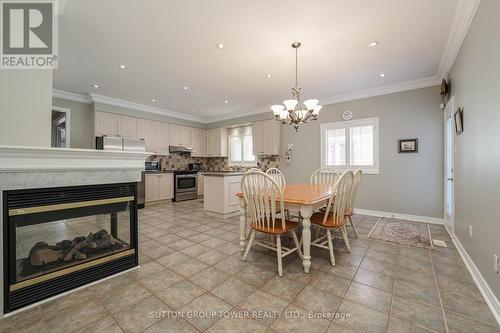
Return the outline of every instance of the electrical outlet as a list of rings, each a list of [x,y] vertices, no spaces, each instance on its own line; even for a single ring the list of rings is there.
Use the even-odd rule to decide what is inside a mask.
[[[499,273],[499,259],[498,255],[494,254],[494,269],[497,274]]]
[[[469,225],[469,237],[472,238],[473,236],[472,229],[472,225]]]

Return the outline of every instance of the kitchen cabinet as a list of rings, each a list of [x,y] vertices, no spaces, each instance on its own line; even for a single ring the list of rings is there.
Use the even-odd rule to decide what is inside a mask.
[[[130,117],[128,116],[118,115],[118,135],[125,138],[129,138],[136,139],[138,132],[137,134],[138,119],[136,118]]]
[[[253,137],[253,147],[254,155],[280,155],[280,123],[275,120],[267,120],[265,121],[260,121],[253,123],[252,135]]]
[[[227,142],[228,138],[227,133],[227,129],[223,128],[216,128],[212,129],[207,129],[207,152],[206,156],[211,157],[228,157],[227,151],[227,147],[228,143]]]
[[[170,137],[170,125],[167,123],[159,122],[155,122],[154,125],[154,131],[156,146],[156,154],[159,155],[168,155],[169,153]]]
[[[104,135],[113,136],[118,136],[118,115],[109,113],[101,112],[96,111],[94,120],[95,122],[95,136],[100,136]]]
[[[205,157],[207,153],[206,150],[207,150],[206,129],[192,128],[190,129],[191,137],[191,147],[192,149],[191,156],[196,157]]]
[[[203,175],[199,173],[197,179],[197,184],[198,196],[204,195],[204,175]]]
[[[173,199],[174,189],[174,183],[173,173],[152,173],[145,175],[145,201],[150,202]]]
[[[170,145],[190,147],[191,143],[191,139],[190,128],[185,126],[175,125],[171,124],[173,125],[170,125]]]
[[[154,121],[143,119],[138,119],[137,122],[137,131],[138,133],[137,138],[142,139],[144,139],[145,143],[146,151],[149,152],[156,152],[155,134]]]
[[[223,175],[219,175],[215,174],[216,175],[204,174],[204,209],[207,215],[225,218],[229,218],[238,215],[240,210],[239,198],[235,195],[241,191],[241,182],[243,175],[237,173],[233,174],[228,173]]]

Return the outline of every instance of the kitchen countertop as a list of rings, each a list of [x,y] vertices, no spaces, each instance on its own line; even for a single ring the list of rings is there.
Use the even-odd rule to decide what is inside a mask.
[[[146,174],[152,174],[167,173],[173,173],[177,170],[166,170],[158,171],[154,171],[148,170],[150,171],[145,171]]]
[[[223,177],[240,176],[245,174],[245,172],[241,171],[209,171],[207,172],[203,172],[202,175],[207,176]]]

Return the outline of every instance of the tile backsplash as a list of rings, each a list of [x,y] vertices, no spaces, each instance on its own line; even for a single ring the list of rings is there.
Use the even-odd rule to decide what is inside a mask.
[[[238,166],[229,166],[227,157],[193,157],[188,154],[172,154],[168,155],[155,155],[148,158],[148,161],[160,161],[163,169],[184,170],[188,170],[188,163],[203,163],[203,170],[210,171],[237,170]],[[257,166],[264,171],[272,167],[279,168],[280,156],[263,156],[261,157],[257,157]]]

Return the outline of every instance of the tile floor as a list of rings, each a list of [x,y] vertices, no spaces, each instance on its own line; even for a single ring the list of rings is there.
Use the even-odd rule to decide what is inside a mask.
[[[252,250],[247,263],[240,260],[238,217],[225,220],[205,216],[201,204],[195,200],[173,204],[164,204],[147,208],[139,212],[140,269],[100,283],[0,321],[0,332],[285,332],[500,332],[499,328],[443,227],[431,225],[432,238],[445,240],[449,247],[429,250],[409,247],[368,239],[366,236],[378,219],[368,216],[356,216],[354,220],[361,235],[359,239],[352,238],[352,254],[345,251],[341,240],[336,239],[337,267],[330,267],[327,250],[313,249],[313,260],[310,274],[303,273],[301,263],[295,253],[286,258],[283,278],[277,277],[276,259],[273,252],[257,247]]]

